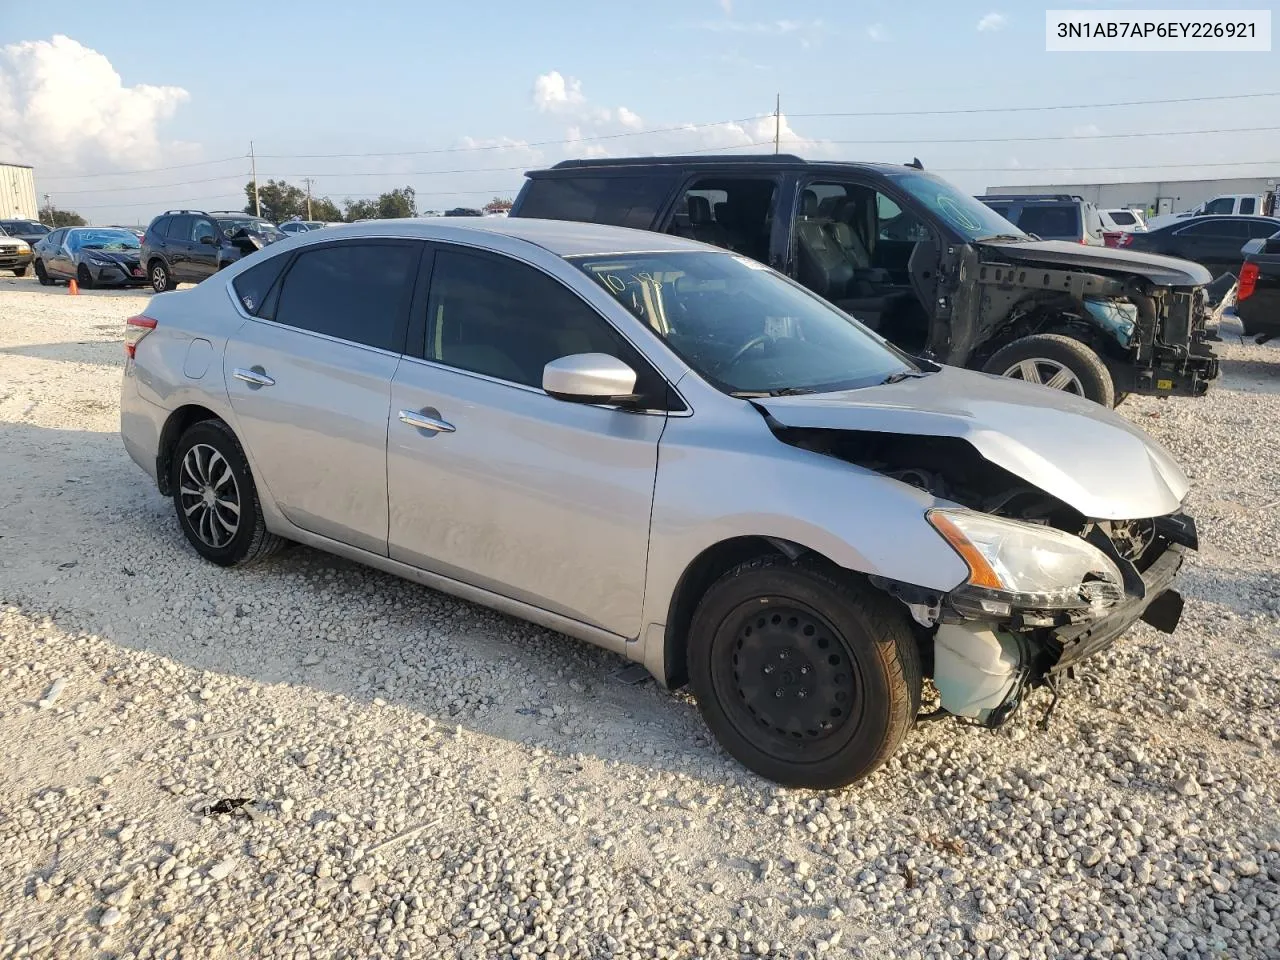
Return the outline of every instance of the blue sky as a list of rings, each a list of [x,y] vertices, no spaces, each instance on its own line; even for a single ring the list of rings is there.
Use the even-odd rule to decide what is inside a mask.
[[[787,150],[811,157],[907,161],[914,155],[974,192],[995,184],[1275,174],[1280,164],[1238,166],[1242,160],[1280,160],[1278,131],[1104,140],[1098,134],[1280,126],[1280,97],[1144,107],[934,116],[814,117],[805,114],[1076,104],[1280,91],[1276,53],[1063,54],[1044,51],[1044,6],[1023,2],[767,2],[763,0],[652,0],[648,4],[512,3],[308,2],[220,3],[164,5],[162,16],[129,15],[130,8],[102,5],[7,4],[0,26],[0,159],[34,164],[39,191],[99,222],[144,222],[167,205],[241,206],[249,140],[256,144],[259,178],[313,176],[318,195],[366,196],[409,183],[419,192],[422,209],[482,203],[495,193],[514,195],[524,169],[572,156],[715,150],[750,152],[743,144],[772,136],[772,119],[657,133],[648,130],[768,115],[781,92]],[[1164,2],[1076,6],[1193,9],[1197,5]],[[301,155],[410,152],[417,156],[325,158]],[[1068,138],[1036,143],[1009,139],[1034,136]],[[927,143],[980,138],[986,143]]]

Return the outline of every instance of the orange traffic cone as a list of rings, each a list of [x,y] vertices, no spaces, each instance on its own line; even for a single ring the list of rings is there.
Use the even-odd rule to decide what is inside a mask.
[[[79,295],[79,288],[76,278],[69,279],[68,288],[68,295]]]

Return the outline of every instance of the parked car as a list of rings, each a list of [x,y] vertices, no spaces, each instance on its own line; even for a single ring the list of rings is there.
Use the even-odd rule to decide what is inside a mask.
[[[1195,264],[1100,247],[1036,239],[942,179],[914,166],[860,163],[806,162],[796,156],[726,157],[703,156],[566,161],[549,170],[530,172],[510,216],[601,222],[678,234],[727,248],[774,267],[809,287],[910,353],[930,360],[1048,384],[1110,406],[1126,393],[1201,396],[1218,373],[1218,362],[1205,340],[1206,324],[1215,313],[1204,292],[1210,275]]]
[[[1088,245],[1105,246],[1104,226],[1097,208],[1091,203],[1075,196],[1063,195],[1027,195],[1023,196],[983,196],[977,198],[1021,230],[1042,239],[1061,240]]]
[[[37,244],[35,250],[34,271],[41,285],[49,286],[60,280],[75,279],[80,287],[87,289],[100,285],[141,285],[147,282],[140,260],[140,241],[130,230],[115,228],[73,227],[56,229]]]
[[[0,268],[9,270],[16,276],[21,277],[25,275],[33,259],[33,252],[29,243],[21,238],[8,235],[4,229],[0,227]]]
[[[1226,216],[1256,215],[1268,217],[1274,215],[1275,197],[1274,190],[1261,194],[1233,194],[1219,195],[1188,210],[1176,213],[1164,213],[1148,219],[1148,227],[1152,230],[1165,227],[1180,221],[1195,217],[1211,215]]]
[[[112,229],[118,229],[127,230],[132,232],[140,241],[145,234],[145,227],[136,225],[112,225]]]
[[[1112,209],[1099,209],[1098,213],[1103,225],[1104,233],[1108,231],[1121,232],[1145,232],[1148,227],[1141,211],[1133,208],[1114,208]]]
[[[1223,216],[1212,215],[1181,220],[1141,234],[1134,234],[1128,246],[1130,249],[1177,257],[1200,264],[1215,276],[1227,272],[1234,273],[1240,269],[1242,248],[1249,240],[1266,238],[1280,231],[1280,218]]]
[[[208,212],[191,210],[170,210],[152,220],[142,239],[142,257],[147,278],[157,293],[170,290],[180,282],[198,283],[224,267],[286,236],[276,226],[265,219],[233,211]]]
[[[10,237],[20,239],[32,247],[50,233],[52,228],[40,222],[21,218],[15,219],[0,219],[0,229]]]
[[[911,358],[803,287],[746,257],[684,239],[594,225],[493,218],[375,223],[268,249],[192,290],[158,296],[126,326],[121,432],[126,450],[173,501],[176,520],[196,553],[224,567],[264,558],[287,539],[309,544],[606,647],[643,664],[666,686],[692,685],[705,720],[728,752],[756,772],[785,784],[828,789],[863,778],[894,752],[918,716],[922,677],[932,676],[944,711],[996,727],[1038,686],[1056,681],[1140,618],[1166,631],[1177,625],[1182,601],[1170,585],[1196,530],[1181,508],[1189,483],[1168,452],[1120,416],[1080,398]]]
[[[1236,300],[1236,312],[1245,335],[1258,337],[1260,342],[1280,336],[1280,232],[1270,237],[1252,239],[1243,247],[1244,260],[1240,270]]]
[[[290,235],[294,235],[324,228],[324,227],[334,225],[323,221],[290,220],[280,224],[278,229],[283,233]]]

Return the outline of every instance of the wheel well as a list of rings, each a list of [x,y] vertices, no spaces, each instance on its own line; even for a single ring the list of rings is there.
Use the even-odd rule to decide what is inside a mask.
[[[171,491],[170,477],[173,453],[181,436],[191,426],[198,422],[221,419],[215,412],[198,405],[185,405],[172,412],[162,428],[157,451],[156,470],[158,488],[163,495],[170,495]]]
[[[1005,320],[975,352],[969,364],[974,369],[980,369],[999,350],[1018,339],[1037,333],[1060,334],[1082,342],[1101,354],[1096,330],[1086,323],[1060,319],[1064,313],[1084,314],[1083,306],[1072,297],[1059,294],[1038,294],[1021,301],[1008,312]]]
[[[797,543],[770,537],[749,536],[729,539],[707,548],[688,565],[678,582],[669,607],[664,640],[664,669],[667,688],[676,689],[687,683],[687,655],[688,633],[697,605],[710,586],[725,573],[744,562],[765,555],[782,555],[794,560],[802,556],[817,558],[830,564],[828,558]]]

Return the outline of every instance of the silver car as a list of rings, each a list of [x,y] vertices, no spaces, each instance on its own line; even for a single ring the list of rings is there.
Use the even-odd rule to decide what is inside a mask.
[[[121,429],[127,451],[173,501],[178,522],[196,552],[225,567],[266,557],[288,540],[311,545],[589,641],[643,664],[664,686],[691,684],[704,718],[726,750],[754,771],[784,784],[829,789],[863,778],[894,752],[918,718],[926,676],[939,693],[937,711],[996,727],[1038,686],[1054,687],[1072,664],[1107,645],[1140,618],[1171,632],[1182,610],[1171,582],[1197,533],[1181,507],[1189,482],[1165,450],[1111,411],[1058,391],[931,364],[908,356],[804,288],[749,258],[675,237],[581,223],[461,218],[387,221],[330,228],[277,243],[186,291],[158,295],[127,326]]]

